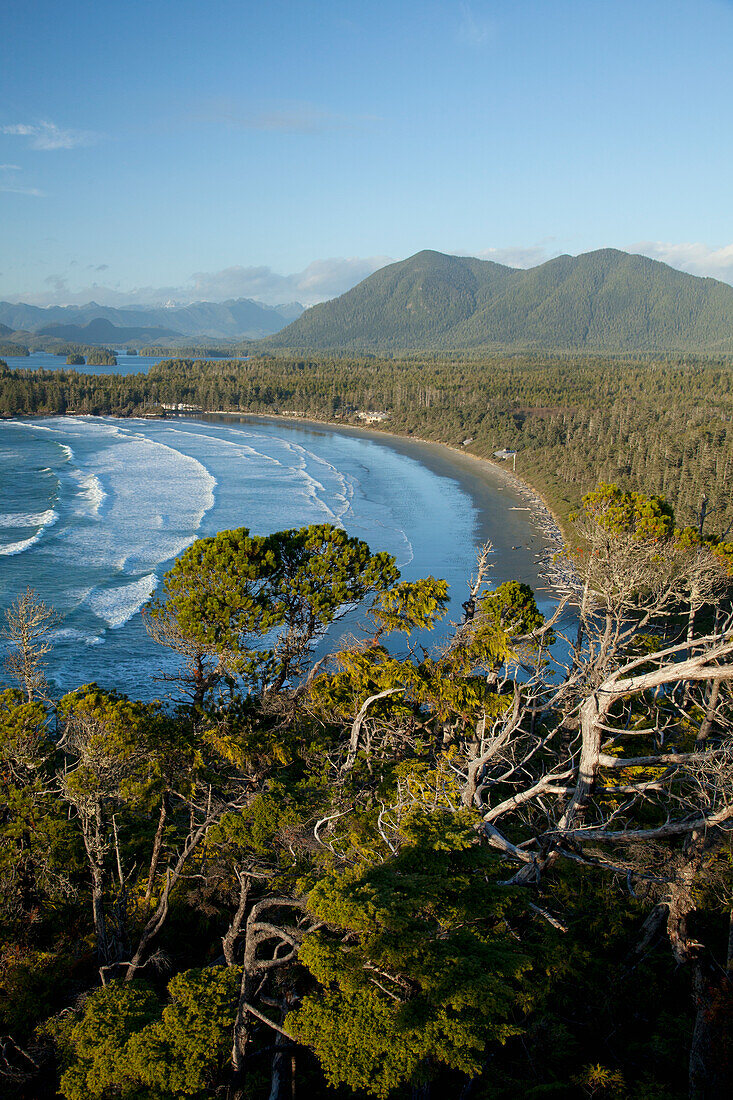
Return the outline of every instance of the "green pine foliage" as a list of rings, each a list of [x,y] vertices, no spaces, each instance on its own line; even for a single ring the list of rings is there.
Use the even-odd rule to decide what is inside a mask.
[[[606,482],[584,496],[581,515],[598,551],[586,573],[598,610],[563,684],[544,667],[551,638],[530,588],[516,581],[476,590],[469,617],[441,648],[418,647],[412,632],[439,622],[449,593],[440,578],[402,582],[393,560],[323,524],[258,540],[242,528],[200,541],[169,572],[155,610],[189,673],[198,660],[227,658],[222,676],[205,678],[189,702],[144,704],[91,683],[55,701],[31,687],[0,694],[0,1089],[13,1100],[172,1100],[177,1097],[265,1100],[295,1094],[326,1100],[554,1097],[626,1100],[722,1100],[729,1084],[730,978],[725,971],[730,899],[730,655],[725,630],[711,652],[713,683],[663,679],[604,709],[594,781],[569,830],[564,824],[587,773],[587,729],[620,672],[658,671],[672,651],[684,672],[688,643],[664,650],[700,618],[730,609],[729,578],[700,532],[680,527],[665,500]],[[354,599],[367,600],[365,636],[310,669],[311,644]],[[264,679],[243,674],[253,643],[266,637],[275,663]],[[705,1067],[705,1091],[685,1085],[691,1046]],[[633,564],[620,619],[614,616],[614,598],[627,559]],[[671,602],[657,600],[657,573],[675,579]],[[288,652],[299,660],[290,682],[276,675]],[[687,830],[691,815],[716,810],[705,829]]]
[[[332,1085],[343,1084],[383,1099],[402,1083],[430,1078],[441,1065],[473,1077],[479,1072],[488,1042],[504,1042],[519,1031],[509,1020],[531,960],[511,938],[503,915],[515,904],[511,894],[495,887],[496,863],[479,844],[470,814],[409,815],[402,828],[404,842],[395,858],[375,865],[359,865],[343,873],[324,877],[309,894],[309,910],[330,929],[306,938],[299,958],[318,982],[318,990],[305,997],[291,1025],[298,1036],[315,1050]]]

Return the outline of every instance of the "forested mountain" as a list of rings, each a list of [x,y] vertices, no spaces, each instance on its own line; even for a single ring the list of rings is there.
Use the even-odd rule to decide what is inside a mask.
[[[561,256],[526,271],[472,258],[450,256],[427,250],[377,271],[342,296],[304,311],[298,303],[272,307],[248,299],[194,303],[188,306],[120,309],[95,304],[45,308],[0,302],[0,321],[8,334],[21,331],[51,335],[85,343],[119,344],[134,338],[127,330],[166,329],[167,335],[145,333],[141,339],[169,340],[187,336],[263,339],[263,347],[315,350],[365,350],[390,353],[401,350],[460,350],[471,349],[615,352],[663,351],[720,354],[733,353],[733,288],[716,280],[689,275],[642,256],[607,249],[576,256]],[[117,327],[95,336],[83,327],[102,321]]]
[[[248,299],[233,299],[221,303],[199,302],[177,307],[145,307],[124,309],[102,306],[94,302],[81,306],[47,307],[43,308],[22,303],[0,302],[0,323],[9,326],[6,331],[46,332],[51,325],[69,325],[84,326],[95,320],[102,319],[118,327],[149,328],[164,328],[183,335],[258,338],[274,333],[302,313],[303,309],[297,302],[273,307]],[[125,340],[117,334],[117,339]]]
[[[379,270],[339,298],[310,308],[303,316],[266,341],[267,346],[297,349],[367,350],[380,351],[483,348],[629,352],[656,351],[727,353],[733,351],[733,288],[716,280],[689,275],[645,257],[607,249],[576,256],[560,256],[530,270],[514,269],[491,262],[426,251]]]

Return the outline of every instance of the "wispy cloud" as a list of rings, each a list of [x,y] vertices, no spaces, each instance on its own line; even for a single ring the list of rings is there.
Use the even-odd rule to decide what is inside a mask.
[[[46,193],[40,189],[36,188],[26,188],[7,185],[0,183],[0,193],[4,193],[24,195],[34,197],[46,197]]]
[[[52,290],[58,294],[68,293],[68,286],[66,278],[64,276],[56,275],[51,275],[44,279],[44,284],[52,288]]]
[[[187,285],[167,297],[185,297],[189,300],[223,300],[227,298],[248,297],[272,304],[294,301],[309,305],[338,296],[390,261],[388,256],[319,259],[312,262],[303,271],[286,275],[279,274],[267,266],[253,267],[233,266],[214,273],[196,272]]]
[[[642,254],[666,263],[671,266],[695,275],[712,277],[733,284],[733,244],[718,246],[712,246],[699,242],[680,242],[642,241],[629,246],[628,251]]]
[[[360,115],[340,114],[307,102],[268,104],[249,107],[223,100],[212,100],[193,114],[193,121],[224,124],[237,129],[295,135],[313,135],[331,131],[349,129],[380,121],[377,117],[366,114]]]
[[[46,193],[38,188],[19,185],[18,177],[14,174],[22,170],[20,166],[13,164],[0,164],[0,193],[16,194],[34,197],[46,197]]]
[[[91,145],[100,139],[101,135],[94,132],[61,128],[51,121],[42,121],[35,124],[18,123],[0,126],[0,132],[9,135],[27,138],[31,148],[45,151],[67,149]]]
[[[459,4],[460,20],[458,28],[458,40],[464,44],[474,47],[481,47],[485,45],[493,38],[494,30],[493,23],[488,17],[476,13],[473,6],[466,1]]]
[[[182,285],[158,287],[144,286],[128,290],[95,282],[85,286],[73,287],[67,274],[52,274],[44,280],[48,289],[38,293],[21,293],[9,296],[10,300],[39,305],[84,304],[92,300],[102,305],[118,306],[155,305],[184,305],[196,301],[221,301],[233,298],[251,298],[267,304],[274,305],[297,301],[305,305],[311,305],[340,295],[391,260],[385,256],[318,259],[301,271],[290,274],[279,274],[267,266],[233,266],[214,272],[196,272]],[[108,265],[96,265],[95,270],[103,271]]]

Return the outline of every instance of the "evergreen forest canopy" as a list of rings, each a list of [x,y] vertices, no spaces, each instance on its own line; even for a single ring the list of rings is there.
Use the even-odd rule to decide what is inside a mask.
[[[683,524],[698,522],[704,497],[708,497],[706,527],[723,535],[733,517],[728,485],[733,467],[733,376],[730,361],[667,357],[570,357],[539,354],[534,355],[457,357],[415,356],[411,358],[256,356],[246,361],[175,360],[161,363],[146,375],[89,375],[68,371],[6,370],[0,364],[0,416],[76,413],[123,416],[162,413],[162,406],[188,405],[199,409],[307,416],[341,425],[359,422],[357,411],[386,411],[389,417],[381,426],[391,432],[451,444],[470,454],[487,457],[503,447],[518,450],[517,472],[535,484],[562,519],[580,503],[581,496],[600,481],[619,482],[627,488],[666,496]]]
[[[445,614],[447,585],[434,577],[402,582],[393,559],[328,524],[256,537],[243,528],[198,541],[179,558],[143,615],[151,637],[180,656],[175,706],[136,702],[94,683],[53,699],[44,675],[56,617],[31,591],[18,595],[6,621],[7,670],[17,685],[0,694],[0,1033],[0,1077],[6,1095],[20,1097],[282,1100],[287,1096],[507,1100],[520,1096],[718,1100],[727,1097],[731,1071],[733,739],[730,704],[733,679],[733,546],[679,524],[665,500],[605,484],[585,495],[576,520],[579,549],[567,551],[575,575],[546,622],[526,584],[490,584],[490,545],[482,548],[466,590],[465,617],[442,647],[417,647],[412,634],[434,626]],[[313,665],[312,645],[355,600],[369,607],[362,637]],[[560,612],[570,606],[577,622],[561,663],[552,656]]]
[[[392,352],[408,349],[457,351],[471,349],[607,352],[685,352],[695,354],[730,354],[733,350],[733,288],[726,283],[686,274],[650,258],[605,248],[575,257],[564,255],[524,271],[468,257],[455,257],[428,250],[381,269],[338,298],[312,307],[298,319],[264,341],[262,347],[296,349],[304,351],[333,350]]]

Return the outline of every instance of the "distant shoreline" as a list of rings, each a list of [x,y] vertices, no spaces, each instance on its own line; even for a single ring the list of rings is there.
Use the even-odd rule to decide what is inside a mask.
[[[540,492],[526,479],[514,471],[487,458],[473,454],[451,444],[416,436],[325,420],[319,420],[312,417],[288,416],[281,414],[243,412],[234,410],[201,410],[200,413],[182,414],[186,416],[206,415],[247,417],[252,419],[279,421],[325,427],[338,431],[370,436],[377,439],[385,437],[404,442],[439,448],[450,453],[451,457],[459,462],[465,461],[475,465],[480,474],[490,473],[511,486],[531,502],[530,510],[544,513],[545,522],[556,530],[559,540],[563,544],[568,533],[563,521],[555,512]]]
[[[351,434],[368,436],[377,439],[386,437],[404,443],[413,443],[447,452],[459,464],[464,461],[473,465],[480,476],[490,473],[499,480],[503,480],[529,501],[529,510],[540,514],[544,513],[542,524],[552,530],[552,538],[558,540],[562,546],[568,534],[566,525],[535,486],[525,478],[488,458],[476,455],[444,442],[400,433],[302,416],[294,416],[271,413],[260,413],[238,410],[197,409],[175,412],[175,416],[194,419],[201,416],[218,416],[247,418],[314,426]],[[68,411],[63,413],[24,413],[0,416],[0,420],[42,419],[59,416],[78,417],[92,417],[96,414]],[[111,419],[127,420],[131,419],[164,420],[170,418],[156,413],[135,417],[120,416],[110,413],[105,415]]]

